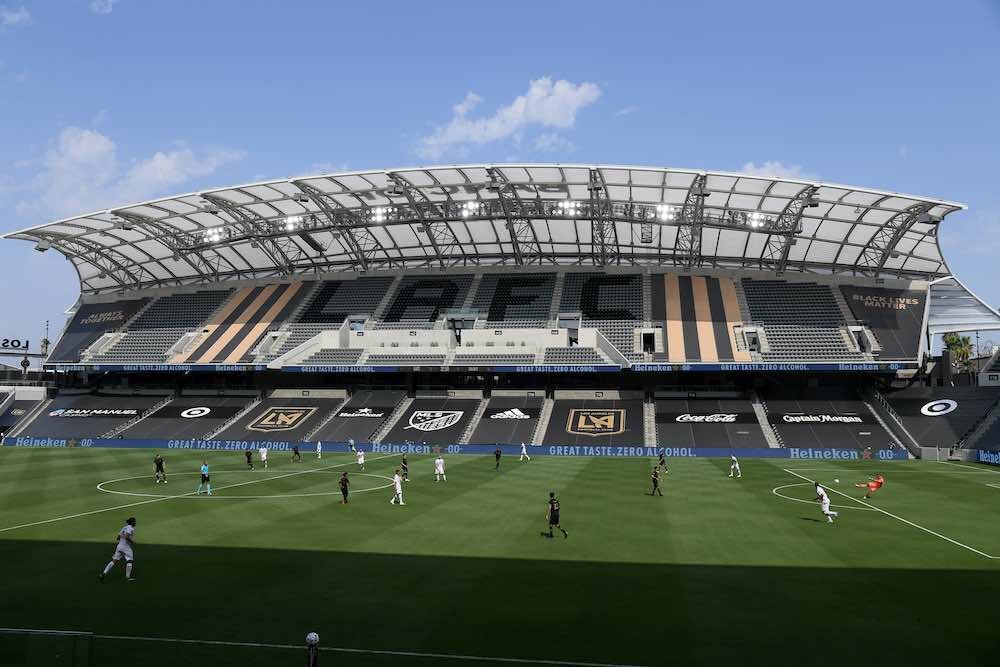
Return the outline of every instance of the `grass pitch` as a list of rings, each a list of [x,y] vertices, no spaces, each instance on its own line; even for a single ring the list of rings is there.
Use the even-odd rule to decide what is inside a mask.
[[[671,460],[662,498],[649,496],[650,459],[535,458],[528,464],[506,456],[496,472],[492,456],[447,456],[448,482],[434,483],[432,457],[411,456],[405,508],[389,505],[388,480],[400,457],[370,455],[364,476],[347,453],[292,464],[286,454],[273,453],[269,468],[247,471],[241,452],[165,451],[169,483],[152,484],[152,450],[0,450],[0,627],[93,631],[92,641],[0,634],[0,665],[67,665],[73,649],[85,658],[75,664],[302,665],[301,639],[309,629],[321,633],[324,665],[428,665],[550,664],[658,665],[773,664],[792,660],[835,665],[867,659],[883,664],[997,664],[1000,638],[995,622],[1000,579],[1000,471],[966,464],[742,460],[743,479],[729,479],[727,460]],[[127,583],[117,567],[101,585],[95,577],[113,553],[116,533],[128,516],[137,517],[135,582]],[[557,492],[569,539],[542,537],[547,492]],[[812,499],[813,479],[827,485],[841,520],[829,526]],[[887,485],[867,504],[852,484],[879,470],[886,474]],[[213,497],[194,497],[202,457],[212,465]],[[354,485],[349,506],[340,505],[336,480],[342,470],[349,471]]]

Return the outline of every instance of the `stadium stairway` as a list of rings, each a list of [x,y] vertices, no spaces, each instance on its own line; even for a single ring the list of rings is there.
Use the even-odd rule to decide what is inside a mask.
[[[305,293],[300,297],[294,309],[275,331],[266,333],[250,354],[252,363],[261,363],[272,358],[272,352],[280,349],[288,338],[290,333],[290,325],[298,322],[303,312],[312,302],[317,293],[322,289],[323,281],[314,281]]]
[[[12,390],[8,394],[4,395],[2,400],[0,400],[0,414],[3,414],[6,410],[8,405],[14,401],[15,399],[16,392]]]
[[[175,396],[171,394],[165,397],[160,401],[138,416],[118,426],[104,434],[103,438],[111,439],[116,437],[138,423],[149,417],[173,401]]]
[[[655,402],[647,400],[643,404],[643,418],[644,438],[645,446],[657,446],[657,439],[655,413]]]
[[[555,278],[552,299],[548,316],[551,323],[557,323],[558,316],[560,309],[560,305],[562,301],[562,296],[564,285],[565,274],[559,272]]]
[[[867,391],[863,393],[862,397],[876,416],[881,422],[889,433],[912,455],[916,455],[921,451],[919,444],[903,423],[900,417],[881,393],[873,387],[869,387]]]
[[[13,437],[17,436],[22,432],[41,414],[46,411],[53,401],[52,397],[39,401],[29,414],[24,417],[5,437]]]
[[[862,396],[859,397],[881,428],[888,434],[895,445],[901,449],[906,449],[901,441],[893,430],[888,427],[888,425],[879,413],[874,408],[871,403]]]
[[[458,444],[467,444],[476,430],[490,400],[484,397],[480,402],[476,409],[465,430],[459,440]]]
[[[204,440],[211,440],[235,424],[263,401],[263,397],[259,395],[252,400],[241,410],[234,415],[228,420],[218,427],[207,433],[201,438]]]
[[[395,294],[403,278],[401,275],[395,277],[387,289],[383,298],[375,309],[371,318],[372,320],[381,321],[393,300]]]
[[[307,442],[312,442],[312,440],[321,430],[324,427],[338,414],[351,399],[351,396],[348,395],[335,407],[312,429],[304,436],[303,440]]]
[[[389,417],[377,431],[371,436],[371,442],[379,444],[382,440],[393,428],[398,421],[406,412],[414,401],[414,397],[406,397],[398,404]]]
[[[542,445],[554,407],[554,400],[550,398],[546,398],[543,403],[535,433],[532,438],[530,444],[535,445]]]
[[[778,435],[771,426],[767,413],[766,407],[756,392],[752,392],[751,397],[751,402],[754,413],[757,417],[759,425],[766,441],[771,448],[778,448],[783,447]]]
[[[1000,418],[1000,400],[997,400],[983,416],[958,443],[959,448],[975,448],[978,443],[985,434],[989,432],[994,423]]]

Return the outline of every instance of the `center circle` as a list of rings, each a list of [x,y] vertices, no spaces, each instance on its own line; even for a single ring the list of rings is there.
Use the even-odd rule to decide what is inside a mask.
[[[810,485],[812,482],[801,482],[775,487],[772,491],[773,495],[788,500],[812,505],[817,503],[811,500],[793,497],[780,493],[781,490],[794,487]],[[841,505],[831,503],[831,507],[843,509],[850,509],[866,511],[876,511],[870,508],[852,505]]]

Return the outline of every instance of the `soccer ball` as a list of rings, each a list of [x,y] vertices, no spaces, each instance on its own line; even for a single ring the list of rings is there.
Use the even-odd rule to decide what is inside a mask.
[[[838,479],[834,479],[834,482],[839,484],[840,482],[840,480]]]
[[[318,645],[320,639],[318,633],[314,632],[309,632],[305,638],[306,644],[309,646],[314,646]]]

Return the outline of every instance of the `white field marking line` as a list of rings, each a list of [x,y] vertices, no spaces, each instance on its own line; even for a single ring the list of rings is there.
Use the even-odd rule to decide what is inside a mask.
[[[194,491],[179,495],[159,497],[147,500],[110,507],[59,517],[1,528],[0,533],[77,518],[115,510],[122,509],[174,499],[186,497],[197,493]],[[347,465],[354,465],[352,461],[317,469],[297,471],[283,475],[217,487],[217,490],[236,487],[254,483],[314,472]],[[372,459],[377,460],[394,455],[390,454]]]
[[[481,656],[443,653],[319,646],[319,651],[359,654],[367,654],[470,661],[546,665],[552,665],[570,667],[646,667],[641,665],[521,658]],[[189,639],[176,638],[96,634],[82,632],[17,628],[0,628],[0,632],[31,634],[74,636],[87,636],[97,639],[124,641],[134,641],[255,648],[263,648],[303,650],[305,645]]]
[[[108,480],[97,485],[97,489],[105,493],[119,495],[138,497],[161,498],[202,498],[199,496],[171,496],[160,494],[118,491],[104,488],[106,484],[137,479],[148,479],[148,475],[137,476]],[[272,499],[328,496],[339,495],[340,490],[332,491],[311,493],[289,494],[238,496],[232,495],[222,495],[204,496],[205,498],[222,499]],[[390,483],[380,486],[354,490],[350,493],[360,493],[390,488],[393,480],[387,476],[354,472],[354,476],[366,476],[386,480]],[[253,480],[256,481],[266,481],[277,478],[272,477],[265,480]],[[315,472],[328,472],[328,470],[316,470]]]
[[[864,506],[875,510],[879,512],[913,527],[937,537],[955,545],[989,559],[1000,559],[1000,556],[995,556],[991,555],[927,528],[885,510],[879,507],[872,505],[838,490],[824,486],[824,488],[844,496]],[[787,472],[808,482],[815,483],[815,482],[789,469],[783,469]]]
[[[961,468],[965,470],[969,470],[972,474],[976,473],[983,474],[1000,474],[1000,470],[994,470],[988,467],[983,468],[953,461],[944,461],[943,463]]]
[[[782,489],[807,485],[810,482],[801,482],[779,486],[772,489],[772,493],[776,496],[785,499],[793,501],[812,505],[815,501],[791,497],[778,492],[782,490]],[[856,507],[849,505],[831,505],[834,507],[845,509],[851,509],[859,511],[873,511],[872,509],[860,507]]]
[[[926,469],[922,470],[918,469],[895,469],[886,467],[885,470],[889,470],[894,474],[903,473],[928,474],[973,475],[987,473],[996,473],[996,471],[988,470],[934,470]],[[835,471],[857,473],[872,473],[875,468],[871,467],[863,469],[831,467],[816,467],[812,468],[795,468],[786,470],[803,472],[808,471]]]
[[[986,483],[986,487],[987,486],[994,488],[1000,489],[1000,483]]]

